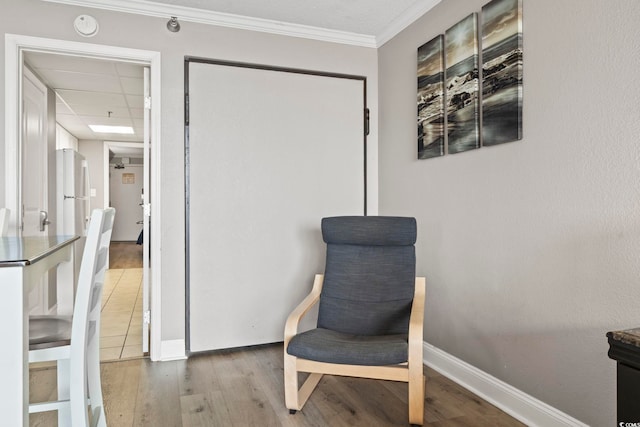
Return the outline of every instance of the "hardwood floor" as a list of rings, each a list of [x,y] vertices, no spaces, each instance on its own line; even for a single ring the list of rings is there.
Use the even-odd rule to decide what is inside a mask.
[[[282,343],[265,346],[239,350],[228,350],[192,357],[187,360],[167,362],[151,362],[147,359],[130,360],[102,364],[102,380],[107,420],[109,427],[151,426],[156,427],[185,427],[318,426],[407,426],[407,390],[405,384],[393,382],[341,377],[324,376],[303,410],[292,416],[284,406],[282,355]],[[501,427],[525,425],[427,367],[425,426],[437,427],[454,426],[483,426]],[[30,380],[31,399],[55,396],[55,369],[32,370]],[[56,426],[56,413],[30,415],[30,426]]]
[[[142,252],[143,250],[142,245],[137,245],[136,242],[112,242],[110,243],[109,254],[109,268],[114,269],[142,268]]]

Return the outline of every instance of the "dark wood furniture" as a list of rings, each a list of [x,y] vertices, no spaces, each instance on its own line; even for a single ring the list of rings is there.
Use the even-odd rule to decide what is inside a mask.
[[[617,425],[622,425],[626,423],[640,423],[640,328],[619,331],[607,332],[608,341],[610,346],[608,354],[610,358],[617,361]]]

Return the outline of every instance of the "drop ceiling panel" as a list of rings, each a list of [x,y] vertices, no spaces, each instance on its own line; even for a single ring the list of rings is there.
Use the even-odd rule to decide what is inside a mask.
[[[142,78],[120,77],[120,82],[122,89],[126,94],[137,95],[143,95],[144,91],[144,81]]]
[[[139,64],[120,62],[114,64],[116,71],[119,76],[126,77],[143,78],[143,72],[144,66]]]
[[[103,122],[111,116],[112,120],[131,126],[133,118],[143,118],[143,65],[135,63],[121,62],[37,52],[25,52],[25,63],[57,94],[56,107],[57,121],[73,135],[80,139],[128,141],[142,141],[142,133],[138,132],[132,136],[94,134],[86,124],[117,124]],[[132,96],[127,100],[127,95]]]
[[[60,89],[71,89],[75,91],[110,92],[121,92],[121,87],[120,81],[117,76],[101,74],[82,73],[73,71],[51,70],[47,70],[45,82],[49,87]]]
[[[141,95],[126,95],[126,99],[129,106],[132,107],[136,107],[143,108],[144,106],[144,97]]]
[[[114,74],[114,68],[109,62],[95,59],[61,55],[30,52],[25,52],[25,61],[32,67],[37,69],[64,70],[100,74]]]
[[[56,113],[57,115],[64,114],[73,114],[75,113],[71,110],[70,110],[68,106],[59,98],[56,103]]]
[[[76,105],[71,107],[73,110],[73,114],[80,116],[91,116],[104,118],[108,118],[110,117],[116,119],[131,118],[128,109],[124,107],[114,107],[106,108],[102,106],[98,105]],[[111,111],[111,115],[107,114]]]
[[[57,91],[73,110],[77,112],[75,106],[90,106],[106,113],[109,108],[120,107],[127,107],[125,95],[118,93],[107,93],[67,90],[61,90]]]
[[[144,118],[144,109],[142,108],[131,108],[129,109],[130,115],[130,117],[134,119],[140,119]]]

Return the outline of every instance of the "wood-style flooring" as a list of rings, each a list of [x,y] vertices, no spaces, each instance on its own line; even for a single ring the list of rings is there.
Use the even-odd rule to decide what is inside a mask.
[[[385,381],[325,376],[302,410],[291,416],[284,405],[282,343],[238,350],[227,350],[192,357],[187,360],[164,362],[152,362],[147,359],[130,360],[102,364],[102,382],[107,420],[109,427],[151,426],[156,427],[204,427],[331,426],[407,426],[407,384]],[[489,426],[493,427],[524,426],[520,422],[434,371],[427,368],[425,426]],[[30,392],[32,400],[55,396],[55,370],[51,368],[31,371]],[[56,413],[31,414],[30,426],[56,426]]]
[[[109,249],[109,269],[116,269],[142,268],[142,253],[143,249],[142,245],[137,245],[136,242],[115,242],[111,241]]]

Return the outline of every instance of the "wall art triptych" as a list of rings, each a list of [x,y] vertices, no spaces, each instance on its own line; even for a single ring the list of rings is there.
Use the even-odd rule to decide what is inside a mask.
[[[456,153],[466,151],[480,147],[479,122],[478,41],[477,14],[473,13],[449,29],[445,33],[446,92],[448,153]]]
[[[418,83],[418,158],[423,159],[444,155],[444,70],[443,47],[443,36],[440,35],[418,48],[418,71],[417,75]]]
[[[482,129],[483,145],[489,146],[522,139],[522,113],[523,91],[522,84],[523,62],[522,21],[522,0],[494,0],[482,8],[483,21],[482,32],[482,53],[483,63],[482,72],[483,76],[482,89],[483,98],[482,105],[483,124]]]
[[[450,28],[443,34],[436,37],[418,48],[417,87],[418,159],[424,159],[476,149],[481,146],[489,146],[522,139],[522,0],[493,0],[482,8],[482,83],[479,73],[478,13],[473,13]],[[482,85],[482,101],[480,101],[480,89]]]

